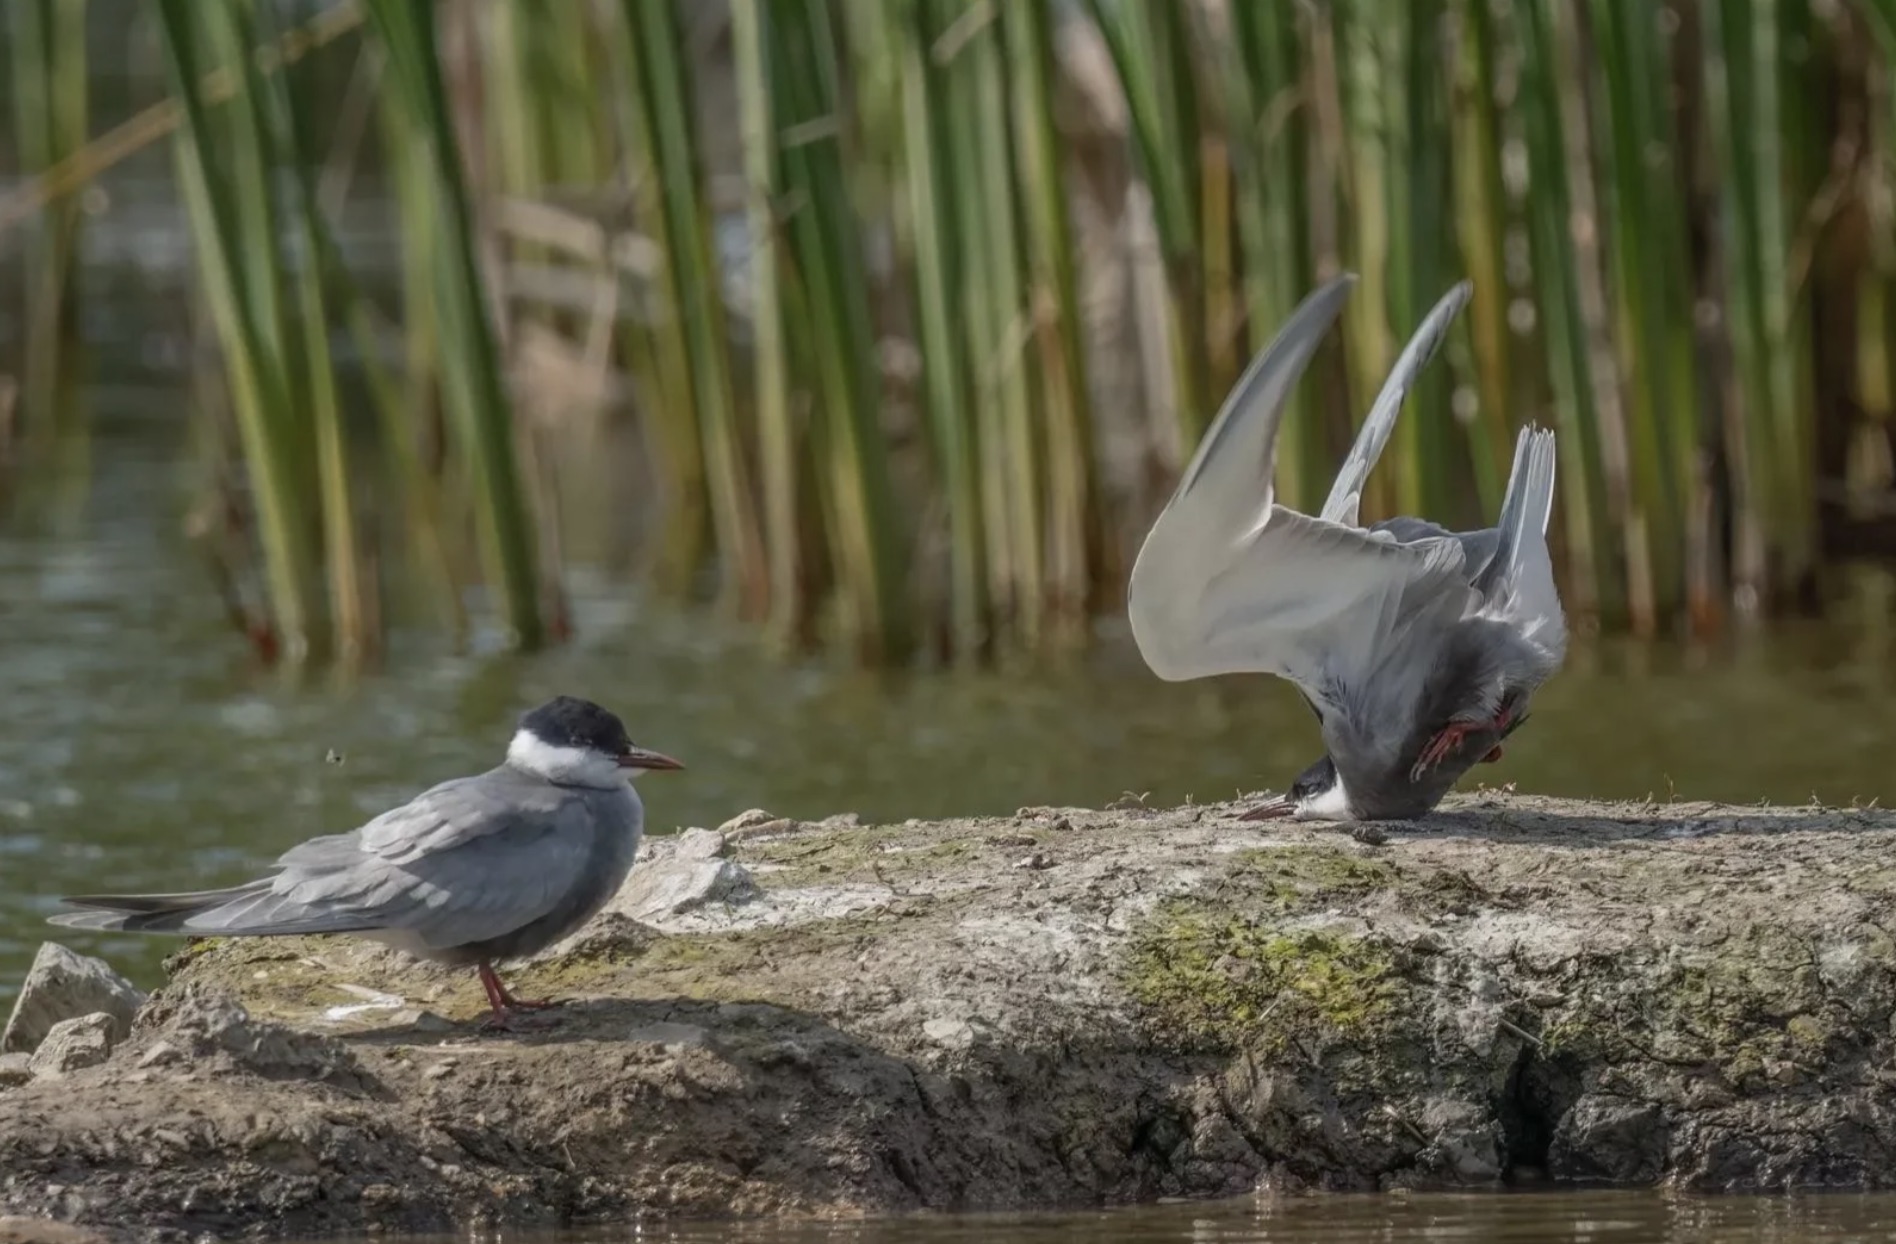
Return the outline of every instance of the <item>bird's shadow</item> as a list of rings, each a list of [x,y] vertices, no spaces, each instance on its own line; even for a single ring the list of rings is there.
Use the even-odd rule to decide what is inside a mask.
[[[679,996],[663,998],[624,998],[584,996],[560,1000],[557,1006],[525,1015],[507,1029],[484,1028],[485,1015],[450,1021],[446,1029],[435,1022],[402,1024],[334,1034],[343,1044],[359,1049],[430,1048],[446,1052],[608,1041],[664,1047],[703,1048],[721,1056],[749,1056],[759,1041],[766,1045],[794,1038],[855,1046],[858,1042],[820,1017],[775,1003],[758,1000],[715,1001]]]
[[[1563,800],[1524,800],[1518,796],[1475,797],[1472,801],[1411,820],[1372,823],[1389,842],[1433,838],[1459,838],[1569,850],[1590,849],[1616,843],[1684,841],[1713,837],[1748,836],[1761,838],[1818,833],[1843,834],[1896,831],[1896,812],[1875,808],[1770,808],[1703,802],[1645,802],[1607,805],[1571,803]]]

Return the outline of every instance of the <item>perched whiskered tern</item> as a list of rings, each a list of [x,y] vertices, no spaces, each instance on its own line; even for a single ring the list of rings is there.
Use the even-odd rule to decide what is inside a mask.
[[[1465,281],[1440,300],[1405,348],[1368,415],[1319,515],[1309,516],[1273,503],[1274,444],[1285,402],[1356,281],[1346,273],[1311,294],[1238,380],[1144,543],[1129,582],[1129,615],[1137,644],[1152,671],[1170,682],[1236,672],[1271,672],[1294,683],[1318,717],[1328,754],[1302,774],[1286,795],[1244,814],[1243,819],[1376,820],[1416,817],[1432,809],[1475,762],[1500,758],[1501,741],[1524,721],[1529,699],[1565,659],[1566,629],[1545,541],[1555,481],[1553,433],[1529,427],[1520,433],[1499,520],[1494,528],[1457,533],[1420,518],[1398,517],[1360,527],[1357,514],[1366,478],[1384,447],[1410,388],[1471,294]]]
[[[214,936],[356,934],[436,962],[476,967],[492,1012],[486,1026],[505,1028],[514,1012],[556,1005],[512,997],[494,970],[494,962],[533,954],[582,927],[614,896],[633,866],[642,833],[644,809],[629,780],[640,771],[682,769],[680,762],[633,744],[618,716],[584,699],[559,697],[522,716],[502,765],[481,774],[446,781],[346,834],[314,838],[280,857],[275,875],[221,890],[163,895],[85,896],[61,900],[89,910],[52,917],[50,922],[74,928]]]

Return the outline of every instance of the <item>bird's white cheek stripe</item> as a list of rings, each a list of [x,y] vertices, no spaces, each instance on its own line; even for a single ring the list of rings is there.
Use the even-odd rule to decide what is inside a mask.
[[[1304,805],[1302,811],[1304,819],[1320,819],[1324,820],[1347,819],[1351,815],[1348,796],[1339,777],[1338,781]]]
[[[583,748],[552,745],[523,729],[513,736],[508,749],[508,761],[516,767],[556,781],[588,781],[594,784],[601,784],[618,776],[617,768],[610,759]]]

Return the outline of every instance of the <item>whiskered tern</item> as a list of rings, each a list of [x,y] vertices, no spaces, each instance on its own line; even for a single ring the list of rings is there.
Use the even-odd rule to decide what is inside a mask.
[[[276,874],[225,889],[179,894],[80,896],[62,901],[87,910],[51,917],[51,923],[85,929],[219,936],[356,934],[447,965],[476,966],[492,1012],[487,1026],[505,1028],[515,1012],[554,1004],[514,998],[494,971],[494,962],[534,954],[580,928],[617,892],[633,865],[643,831],[643,807],[629,780],[641,771],[682,769],[676,759],[633,745],[619,717],[584,699],[560,696],[523,716],[503,763],[484,773],[443,782],[348,833],[311,839],[279,857]]]
[[[1179,681],[1239,672],[1269,672],[1293,682],[1317,716],[1328,754],[1304,771],[1286,794],[1244,814],[1242,819],[1373,820],[1412,818],[1431,810],[1475,762],[1500,759],[1502,741],[1525,721],[1530,698],[1564,661],[1567,632],[1545,540],[1555,481],[1554,433],[1530,427],[1520,432],[1499,519],[1494,527],[1459,533],[1418,517],[1394,517],[1363,527],[1357,518],[1365,481],[1387,442],[1406,396],[1471,295],[1465,281],[1443,296],[1402,351],[1317,516],[1299,513],[1273,501],[1274,446],[1287,399],[1357,279],[1344,273],[1309,295],[1236,383],[1141,548],[1129,584],[1129,620],[1142,657],[1161,679]]]

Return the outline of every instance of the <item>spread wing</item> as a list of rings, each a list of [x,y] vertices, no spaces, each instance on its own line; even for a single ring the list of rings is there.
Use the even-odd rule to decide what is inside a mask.
[[[1355,278],[1344,275],[1308,296],[1238,382],[1141,549],[1129,584],[1129,614],[1136,641],[1147,663],[1160,677],[1174,681],[1234,672],[1269,672],[1292,680],[1313,698],[1328,700],[1328,683],[1371,668],[1392,634],[1424,608],[1472,606],[1462,544],[1451,537],[1402,541],[1346,523],[1304,515],[1273,503],[1274,441],[1287,396],[1338,313]],[[1388,429],[1368,426],[1358,445],[1371,463]]]
[[[1453,322],[1471,299],[1472,283],[1463,280],[1439,300],[1403,349],[1369,412],[1321,510],[1321,518],[1353,526],[1357,525],[1362,494],[1368,477],[1388,441],[1407,396],[1423,370],[1438,352]]]

